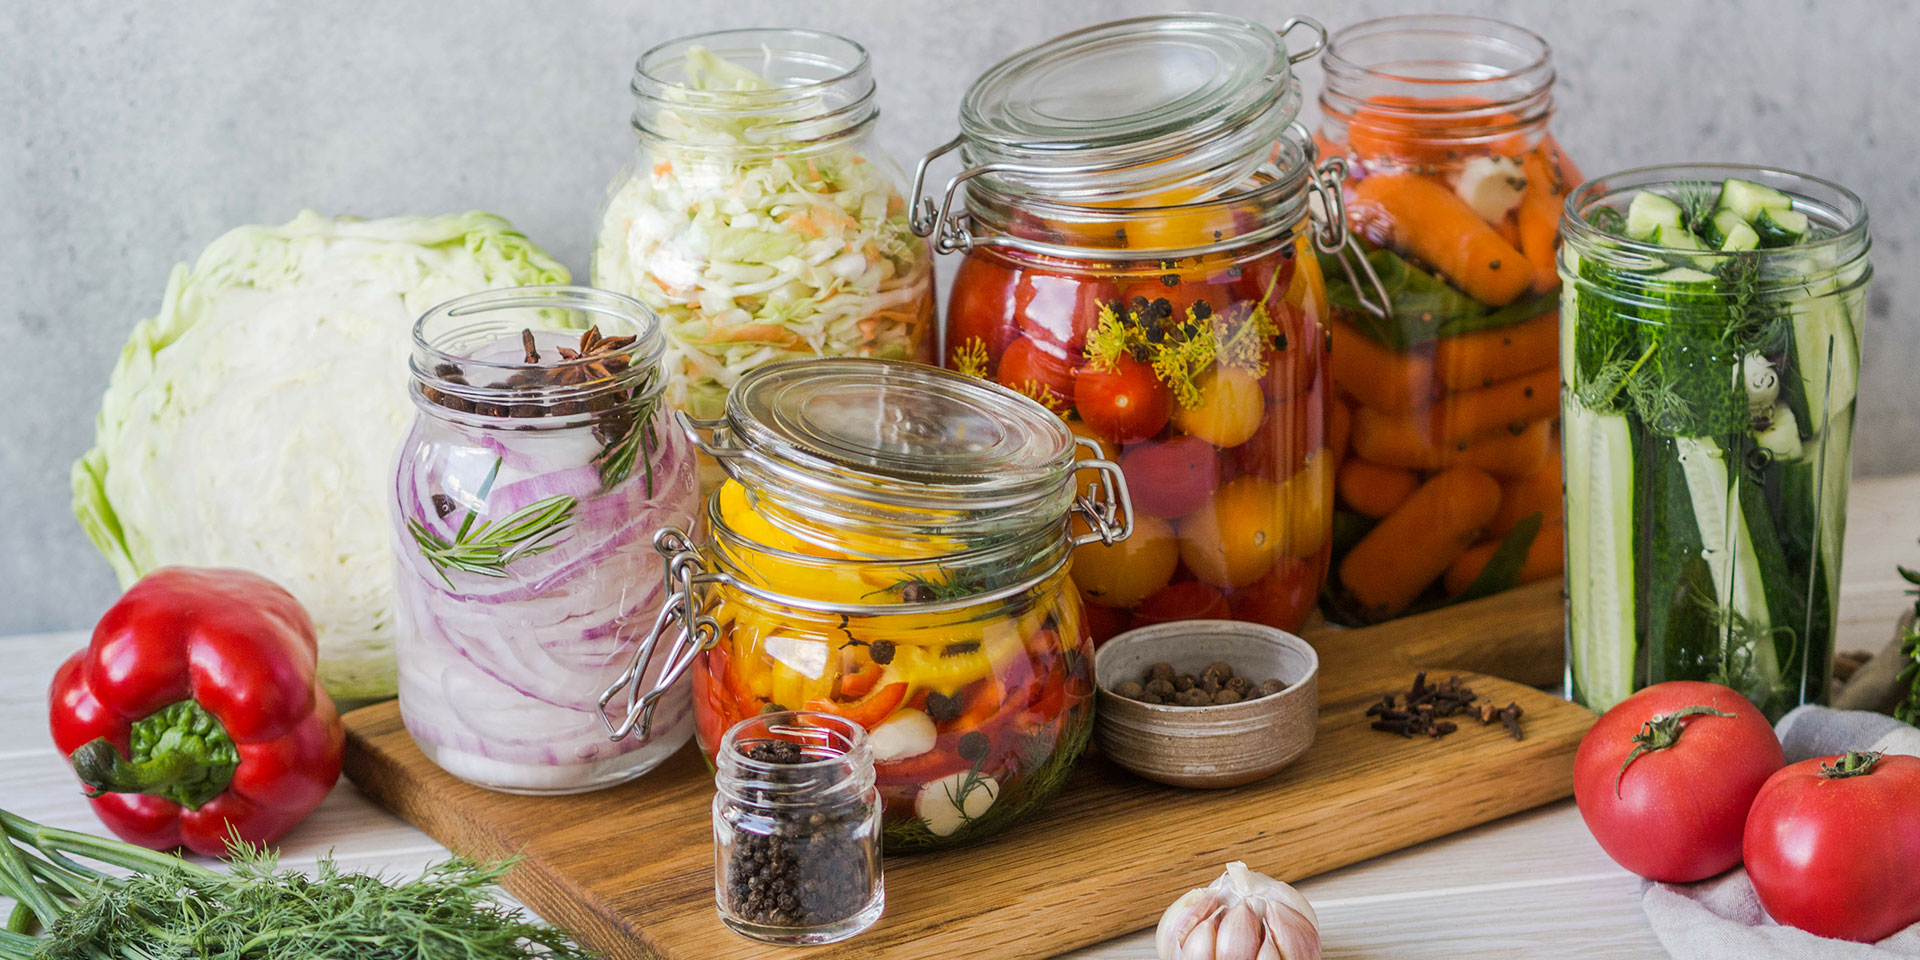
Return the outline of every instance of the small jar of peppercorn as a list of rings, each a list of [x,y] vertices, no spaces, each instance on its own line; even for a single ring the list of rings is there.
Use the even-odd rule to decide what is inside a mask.
[[[881,812],[871,748],[862,725],[832,714],[808,711],[767,712],[734,725],[725,735],[716,756],[716,795],[713,812],[716,859],[716,899],[720,918],[731,930],[753,939],[785,945],[822,944],[848,939],[874,924],[885,905],[881,860]]]

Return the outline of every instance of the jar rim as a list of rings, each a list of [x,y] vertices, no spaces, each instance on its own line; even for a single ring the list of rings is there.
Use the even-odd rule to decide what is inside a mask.
[[[1715,162],[1692,162],[1641,166],[1593,178],[1569,192],[1560,222],[1570,251],[1577,245],[1580,257],[1607,251],[1648,262],[1677,252],[1650,242],[1633,240],[1604,230],[1590,220],[1595,211],[1611,202],[1646,189],[1675,188],[1694,183],[1712,183],[1731,178],[1752,180],[1785,192],[1796,201],[1795,208],[1831,232],[1790,246],[1749,251],[1690,250],[1683,253],[1700,263],[1721,263],[1743,257],[1787,258],[1821,250],[1834,252],[1832,268],[1838,270],[1866,255],[1870,247],[1867,206],[1857,194],[1838,183],[1812,175],[1764,165]]]
[[[1549,43],[1528,29],[1501,20],[1461,14],[1412,14],[1368,20],[1345,27],[1331,36],[1323,62],[1325,78],[1319,98],[1323,114],[1333,124],[1379,126],[1403,139],[1440,144],[1491,142],[1539,127],[1553,113],[1552,87],[1556,79]]]
[[[716,30],[687,35],[659,43],[643,52],[634,65],[633,93],[640,96],[653,96],[641,89],[644,81],[663,89],[675,89],[691,95],[696,99],[718,99],[775,102],[790,98],[795,94],[818,90],[855,77],[867,71],[871,65],[871,56],[863,45],[840,34],[815,29],[791,27],[748,27]],[[803,52],[791,46],[775,46],[767,41],[778,39],[804,39],[830,46],[840,45],[851,56],[832,60],[830,54],[814,54],[803,58],[809,61],[828,66],[834,71],[829,75],[796,82],[783,82],[763,91],[706,91],[689,89],[680,81],[670,79],[660,73],[663,69],[683,64],[686,51],[694,47],[714,47],[717,43],[745,41],[757,37],[761,42],[756,45],[769,54],[776,52],[797,55]]]
[[[1321,63],[1330,80],[1367,77],[1390,81],[1428,85],[1458,86],[1519,79],[1539,75],[1542,86],[1552,83],[1551,46],[1541,35],[1511,22],[1476,15],[1447,13],[1401,14],[1367,20],[1343,28],[1331,35]],[[1426,33],[1495,40],[1526,58],[1512,65],[1464,61],[1445,61],[1450,65],[1485,67],[1482,75],[1450,78],[1395,72],[1404,66],[1401,60],[1389,65],[1374,65],[1349,56],[1351,46],[1385,36],[1403,35]],[[1437,61],[1422,61],[1432,65]]]
[[[426,388],[475,403],[513,402],[552,405],[638,387],[640,399],[650,398],[665,388],[657,366],[665,346],[657,315],[639,300],[599,288],[563,285],[534,285],[478,291],[439,303],[421,315],[412,326],[409,368],[417,401]],[[476,358],[471,351],[496,344],[520,331],[536,330],[532,322],[514,323],[479,318],[504,311],[551,320],[556,311],[612,320],[616,325],[603,338],[633,336],[635,341],[615,354],[529,363],[522,356],[506,359]],[[538,370],[544,377],[563,370],[582,371],[580,383],[515,383],[514,377]],[[593,370],[613,356],[626,359],[624,370],[596,376]],[[584,333],[585,327],[542,325],[538,332]],[[600,327],[597,318],[587,326]]]
[[[1178,13],[1119,20],[1073,31],[1016,52],[983,72],[969,87],[960,107],[962,159],[971,167],[999,168],[983,175],[1007,193],[1096,192],[1103,199],[1145,198],[1204,178],[1207,173],[1244,162],[1249,153],[1260,154],[1298,114],[1303,99],[1284,36],[1261,23],[1220,13]],[[1202,183],[1202,191],[1237,185],[1240,176],[1228,176],[1225,183]],[[1135,60],[1151,63],[1156,69],[1138,70]]]

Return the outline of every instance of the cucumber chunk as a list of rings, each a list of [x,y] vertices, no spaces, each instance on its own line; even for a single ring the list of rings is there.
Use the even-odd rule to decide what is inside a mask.
[[[1678,250],[1706,250],[1706,246],[1693,233],[1683,226],[1677,225],[1661,225],[1655,228],[1647,241],[1664,248]]]
[[[1722,182],[1720,194],[1715,206],[1733,211],[1743,220],[1752,223],[1762,210],[1792,210],[1792,199],[1782,192],[1751,181],[1729,178]]]
[[[1675,437],[1673,443],[1686,479],[1704,557],[1711,572],[1715,600],[1722,614],[1722,634],[1731,640],[1736,623],[1743,638],[1770,637],[1773,625],[1761,562],[1741,503],[1736,497],[1737,470],[1730,474],[1726,452],[1710,438]],[[1762,689],[1771,689],[1780,677],[1779,665],[1771,642],[1754,642],[1750,651],[1723,650],[1723,660],[1742,654],[1752,656],[1751,667]]]
[[[1653,240],[1656,232],[1663,227],[1683,232],[1683,212],[1679,205],[1671,199],[1649,191],[1640,191],[1629,204],[1626,222],[1626,236],[1630,239],[1641,241]]]
[[[1574,700],[1601,713],[1627,697],[1635,687],[1636,650],[1633,449],[1632,433],[1627,416],[1597,412],[1577,402],[1564,404],[1563,429],[1567,493],[1566,542],[1569,597],[1568,656]]]
[[[1723,208],[1715,211],[1704,227],[1703,238],[1709,246],[1719,249],[1753,249],[1758,246],[1759,236],[1749,224],[1732,210]],[[1745,244],[1748,236],[1752,237],[1752,245],[1728,245],[1732,244]]]
[[[1800,242],[1806,237],[1811,223],[1804,213],[1788,208],[1784,209],[1763,209],[1753,220],[1750,229],[1761,244],[1769,248],[1790,246]]]
[[[1718,244],[1718,249],[1724,251],[1742,251],[1758,249],[1762,244],[1762,237],[1754,227],[1742,222],[1736,222]]]

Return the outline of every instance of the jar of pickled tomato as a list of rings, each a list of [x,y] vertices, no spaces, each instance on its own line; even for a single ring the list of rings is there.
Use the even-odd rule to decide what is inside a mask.
[[[1419,14],[1365,22],[1335,33],[1326,51],[1320,152],[1346,158],[1345,209],[1351,232],[1346,250],[1323,259],[1333,317],[1331,362],[1336,422],[1348,424],[1348,449],[1336,452],[1335,558],[1327,613],[1348,623],[1373,622],[1559,575],[1564,564],[1558,419],[1559,279],[1555,264],[1562,206],[1581,176],[1549,134],[1554,74],[1546,42],[1520,27],[1476,17]]]
[[[649,712],[681,673],[692,672],[697,737],[710,758],[731,725],[768,711],[801,710],[844,716],[868,731],[889,852],[973,843],[1028,815],[1060,788],[1090,736],[1093,710],[1089,628],[1065,568],[1076,544],[1125,541],[1133,521],[1119,466],[1075,454],[1092,446],[1041,405],[1009,389],[939,369],[905,362],[839,358],[782,363],[751,372],[732,390],[723,420],[682,420],[697,446],[720,462],[729,476],[707,500],[705,545],[670,527],[655,537],[676,593],[626,679],[603,692],[603,708],[621,699],[625,716],[607,718],[617,734],[651,735]],[[643,692],[638,676],[662,640],[666,664],[652,692]]]
[[[1294,630],[1312,611],[1327,568],[1333,467],[1326,403],[1326,288],[1314,251],[1344,243],[1339,162],[1317,164],[1312,139],[1295,119],[1303,98],[1292,65],[1318,54],[1326,38],[1319,25],[1300,17],[1279,30],[1220,14],[1188,13],[1109,23],[1062,36],[1004,60],[975,81],[962,103],[959,137],[921,161],[917,182],[940,154],[957,150],[965,169],[948,185],[943,203],[918,199],[914,225],[942,250],[965,253],[952,285],[944,365],[1025,393],[1056,413],[1125,474],[1138,515],[1134,535],[1122,544],[1090,543],[1077,549],[1071,568],[1100,640],[1132,625],[1196,618],[1238,618]],[[1318,35],[1307,48],[1290,52],[1284,37],[1301,25]],[[1326,213],[1310,227],[1310,195]]]

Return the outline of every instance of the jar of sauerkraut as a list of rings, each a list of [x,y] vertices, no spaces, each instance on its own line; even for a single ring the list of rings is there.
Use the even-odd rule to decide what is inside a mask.
[[[1314,253],[1345,242],[1338,206],[1341,160],[1321,164],[1297,115],[1303,96],[1291,66],[1317,55],[1325,39],[1317,24],[1298,18],[1279,29],[1225,14],[1183,13],[1115,22],[1071,33],[1015,54],[976,79],[962,104],[959,136],[921,163],[956,149],[966,168],[916,213],[915,227],[964,257],[954,277],[946,329],[945,365],[1024,392],[1057,413],[1122,467],[1140,515],[1133,538],[1118,546],[1090,543],[1076,551],[1071,569],[1102,639],[1135,624],[1229,617],[1293,630],[1312,613],[1329,561],[1332,477],[1345,440],[1328,418],[1331,392],[1326,374],[1327,289]]]
[[[660,338],[654,316],[630,297],[579,287],[521,287],[473,294],[438,305],[417,321],[410,366],[417,417],[397,456],[392,496],[399,610],[399,704],[404,725],[426,756],[457,777],[494,790],[535,794],[573,793],[638,777],[665,759],[691,732],[687,684],[675,686],[660,710],[660,735],[649,744],[607,742],[597,714],[594,690],[620,675],[663,601],[649,538],[654,527],[691,521],[698,503],[693,452],[661,410]]]
[[[868,56],[859,44],[835,35],[808,30],[745,29],[695,35],[661,44],[640,57],[632,83],[638,151],[613,182],[601,213],[590,269],[594,286],[633,296],[653,308],[662,321],[667,403],[703,419],[722,415],[727,391],[748,371],[768,363],[817,356],[854,356],[931,362],[936,334],[931,254],[910,228],[901,172],[874,138],[879,111]]]
[[[641,726],[641,737],[656,735],[645,718],[681,672],[692,672],[698,740],[711,757],[728,727],[767,711],[804,710],[844,717],[866,729],[884,812],[886,849],[891,852],[972,843],[1026,817],[1059,789],[1089,739],[1093,715],[1091,637],[1065,566],[1076,544],[1124,541],[1133,523],[1118,465],[1074,456],[1088,446],[1039,404],[996,385],[918,364],[842,358],[785,363],[750,373],[730,395],[726,419],[688,425],[696,444],[724,465],[730,478],[708,498],[706,543],[697,546],[680,530],[662,530],[657,539],[676,591],[655,638],[673,637],[662,677],[650,694],[638,674],[653,652],[644,646],[627,681],[604,691],[602,703],[624,702],[626,720],[609,719],[617,734]]]

